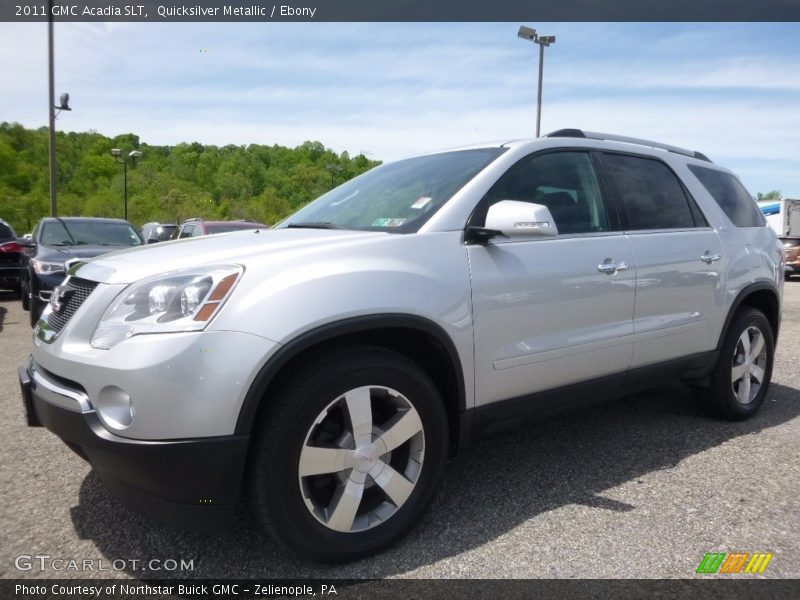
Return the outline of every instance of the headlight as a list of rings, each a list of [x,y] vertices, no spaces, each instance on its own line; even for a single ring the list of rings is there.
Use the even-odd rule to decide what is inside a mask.
[[[137,334],[195,331],[204,329],[207,324],[227,298],[243,271],[239,265],[225,265],[195,269],[176,271],[145,279],[126,288],[112,303],[102,317],[91,339],[91,346],[100,349],[109,349],[126,339]]]
[[[64,272],[64,262],[53,262],[43,261],[36,259],[32,259],[31,262],[33,266],[35,273],[39,275],[43,275]]]

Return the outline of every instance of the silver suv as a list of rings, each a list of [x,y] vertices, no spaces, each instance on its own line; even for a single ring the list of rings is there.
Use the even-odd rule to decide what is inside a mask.
[[[534,141],[512,141],[441,152],[380,166],[320,197],[275,227],[171,242],[103,256],[73,267],[36,326],[32,356],[19,372],[30,425],[45,425],[91,463],[98,477],[122,503],[183,527],[224,528],[244,498],[262,525],[295,552],[319,561],[344,561],[375,553],[405,534],[431,502],[448,458],[478,435],[535,416],[624,394],[676,378],[690,384],[706,411],[731,420],[753,417],[767,394],[780,320],[783,279],[783,249],[738,178],[699,153],[648,141],[566,129]]]

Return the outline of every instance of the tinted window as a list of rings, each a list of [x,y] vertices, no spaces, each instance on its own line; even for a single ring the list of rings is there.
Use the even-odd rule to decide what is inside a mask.
[[[696,227],[689,201],[677,176],[664,164],[657,160],[614,154],[605,154],[603,162],[627,213],[628,229],[634,230],[686,228]]]
[[[600,187],[590,155],[585,152],[556,152],[535,156],[515,166],[495,184],[486,197],[485,206],[481,208],[480,224],[484,224],[487,207],[503,200],[512,200],[529,202],[548,206],[560,235],[608,231],[609,227]]]
[[[728,173],[695,165],[689,165],[689,168],[718,204],[732,222],[738,227],[759,227],[765,225],[765,221],[756,203],[737,178]]]
[[[155,232],[157,238],[161,241],[166,241],[171,239],[173,233],[178,227],[174,225],[164,225],[158,227]]]

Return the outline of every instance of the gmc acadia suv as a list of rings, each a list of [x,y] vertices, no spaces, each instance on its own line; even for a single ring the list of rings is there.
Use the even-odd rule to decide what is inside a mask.
[[[564,129],[534,141],[513,141],[431,154],[380,166],[329,192],[274,227],[170,242],[102,256],[72,267],[35,329],[32,357],[19,370],[30,425],[45,425],[91,463],[99,479],[125,504],[181,526],[223,527],[230,522],[239,501],[245,498],[261,524],[293,551],[316,560],[343,561],[375,553],[406,533],[430,503],[449,457],[477,435],[532,415],[605,399],[678,378],[692,386],[706,411],[728,419],[749,419],[767,395],[780,320],[784,265],[782,248],[740,180],[699,153],[644,140]]]

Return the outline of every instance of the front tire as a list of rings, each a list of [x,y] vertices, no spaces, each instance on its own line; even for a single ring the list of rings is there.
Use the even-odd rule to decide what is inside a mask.
[[[35,327],[45,307],[45,303],[34,297],[30,298],[29,310],[30,324],[32,328]]]
[[[23,282],[20,287],[20,292],[23,310],[28,311],[30,310],[30,297],[29,293],[28,286]]]
[[[345,562],[376,553],[404,536],[430,504],[442,477],[448,449],[448,421],[440,395],[430,378],[417,364],[400,354],[371,345],[340,346],[311,357],[301,368],[288,372],[264,400],[268,404],[254,427],[254,441],[249,468],[249,482],[252,508],[261,525],[297,554],[322,562]]]
[[[709,387],[695,389],[695,395],[705,410],[711,415],[730,420],[743,420],[751,418],[758,411],[764,400],[770,383],[774,360],[774,339],[771,325],[762,312],[753,308],[743,308],[735,315],[721,345],[719,359],[712,373]]]

